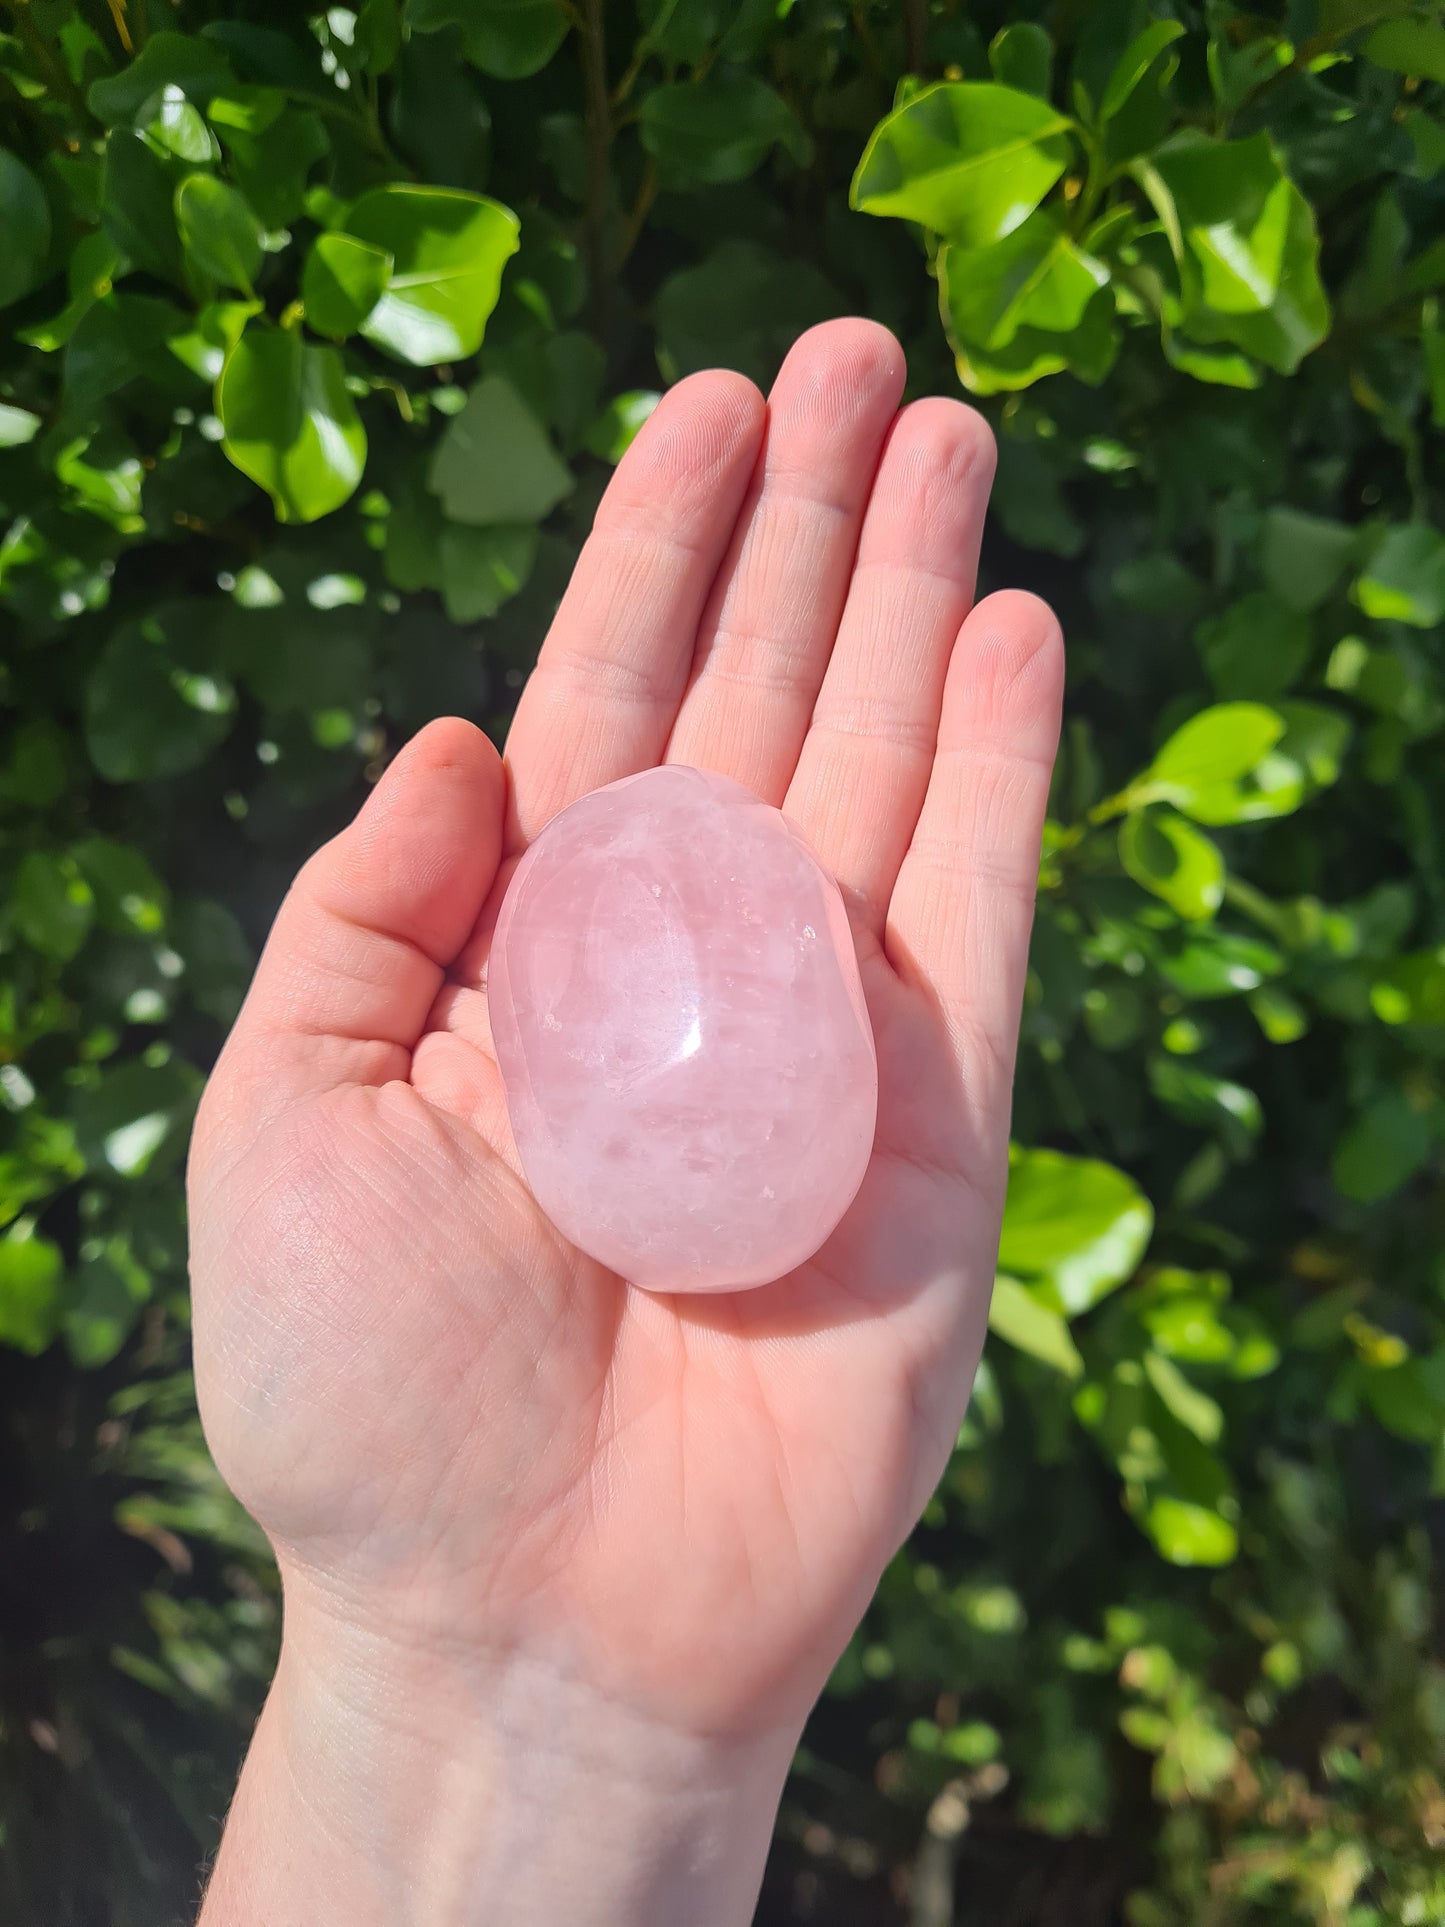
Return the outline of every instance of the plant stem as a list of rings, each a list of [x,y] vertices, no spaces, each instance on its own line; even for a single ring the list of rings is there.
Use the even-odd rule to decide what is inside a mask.
[[[135,50],[126,14],[125,0],[107,0],[107,5],[122,49],[129,56],[133,57]]]
[[[647,215],[655,200],[659,184],[656,163],[649,159],[634,202],[626,221],[614,263],[614,271],[621,268],[635,247]]]
[[[29,0],[4,0],[7,8],[15,22],[19,35],[30,51],[47,82],[67,103],[73,112],[87,128],[95,128],[98,124],[90,112],[82,94],[61,61],[54,55],[35,26]]]

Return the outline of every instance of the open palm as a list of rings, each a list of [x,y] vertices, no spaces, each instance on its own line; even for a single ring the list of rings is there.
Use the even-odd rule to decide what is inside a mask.
[[[192,1165],[197,1364],[206,1427],[221,1470],[275,1540],[289,1586],[412,1645],[558,1653],[600,1693],[696,1731],[733,1732],[803,1714],[947,1458],[982,1345],[1004,1180],[1013,1053],[1062,675],[1058,630],[1042,603],[1013,592],[970,606],[993,455],[986,426],[962,404],[930,399],[899,410],[903,360],[891,336],[863,322],[814,329],[791,354],[767,402],[740,376],[701,374],[672,389],[621,464],[518,710],[504,767],[470,723],[434,723],[400,754],[356,823],[308,863],[281,912],[248,1001],[202,1105]],[[585,791],[663,760],[719,770],[789,812],[844,888],[880,1056],[880,1104],[875,1155],[854,1206],[814,1261],[752,1293],[670,1297],[640,1292],[565,1244],[531,1199],[515,1160],[487,1022],[487,934],[515,856],[556,812]]]

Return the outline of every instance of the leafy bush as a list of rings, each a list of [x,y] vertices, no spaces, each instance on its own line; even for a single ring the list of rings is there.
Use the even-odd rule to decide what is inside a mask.
[[[985,576],[1048,593],[1072,639],[1070,711],[1043,865],[993,1337],[951,1469],[841,1666],[797,1762],[763,1906],[767,1920],[1418,1923],[1445,1921],[1445,1703],[1437,1565],[1445,1475],[1445,908],[1440,427],[1445,426],[1445,23],[1409,0],[1294,0],[1253,15],[1222,0],[964,7],[942,0],[382,0],[317,16],[194,0],[12,0],[0,38],[0,597],[7,637],[0,677],[0,1370],[6,1423],[0,1602],[0,1913],[57,1927],[185,1916],[274,1647],[275,1590],[262,1547],[210,1472],[189,1399],[179,1166],[195,1095],[286,878],[421,720],[461,710],[500,733],[607,475],[666,380],[716,361],[766,380],[801,327],[852,308],[893,325],[908,347],[912,388],[987,397],[1001,468]]]

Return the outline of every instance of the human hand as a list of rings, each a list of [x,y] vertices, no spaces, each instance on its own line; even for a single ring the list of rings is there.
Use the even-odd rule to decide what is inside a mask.
[[[287,1593],[283,1659],[226,1837],[206,1921],[742,1922],[750,1916],[776,1800],[808,1708],[947,1461],[983,1342],[1005,1177],[1013,1058],[1063,670],[1057,624],[1038,600],[1009,591],[970,607],[993,458],[988,428],[963,404],[932,398],[898,411],[903,357],[885,331],[856,320],[813,329],[791,353],[767,403],[741,376],[705,373],[673,388],[620,465],[518,710],[503,765],[470,723],[436,722],[402,751],[355,823],[307,864],[287,900],[200,1110],[190,1174],[198,1390],[217,1465],[274,1542]],[[561,807],[595,787],[663,760],[719,770],[788,811],[845,890],[877,1043],[881,1094],[874,1157],[854,1205],[815,1259],[779,1282],[737,1295],[669,1297],[638,1291],[564,1243],[531,1199],[516,1162],[488,1028],[487,935],[515,857]]]

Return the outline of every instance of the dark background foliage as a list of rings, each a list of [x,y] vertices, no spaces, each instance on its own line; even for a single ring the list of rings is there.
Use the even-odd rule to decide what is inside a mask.
[[[1445,336],[1445,30],[1438,7],[1383,0],[977,5],[923,0],[375,0],[322,14],[193,0],[3,0],[0,43],[0,1917],[31,1927],[144,1927],[188,1917],[275,1646],[277,1597],[264,1546],[210,1470],[190,1399],[180,1170],[193,1102],[284,884],[419,723],[446,710],[478,717],[499,737],[609,471],[666,380],[715,362],[767,379],[804,325],[856,309],[899,331],[914,392],[973,390],[999,433],[1001,472],[983,576],[1051,596],[1071,642],[1068,722],[1043,866],[994,1332],[953,1464],[818,1708],[788,1792],[759,1919],[769,1923],[1316,1923],[1321,1927],[1445,1922],[1445,1690],[1438,1571],[1445,1481],[1444,866],[1442,862]]]

